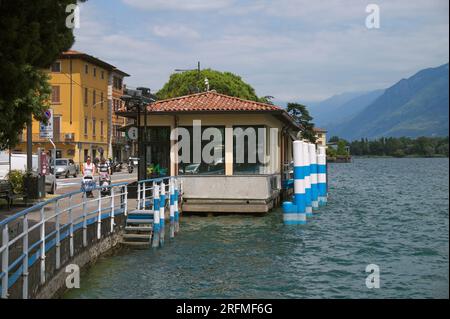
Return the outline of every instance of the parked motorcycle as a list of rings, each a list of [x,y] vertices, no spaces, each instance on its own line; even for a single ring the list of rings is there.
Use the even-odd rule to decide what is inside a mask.
[[[133,173],[134,169],[134,167],[137,167],[138,165],[138,158],[134,157],[130,157],[128,161],[128,171],[130,174]]]

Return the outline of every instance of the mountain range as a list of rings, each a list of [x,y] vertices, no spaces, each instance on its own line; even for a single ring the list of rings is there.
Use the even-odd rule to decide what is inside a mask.
[[[346,93],[334,96],[322,102],[310,104],[310,111],[316,125],[329,131],[328,137],[336,135],[349,140],[353,140],[362,138],[395,137],[405,136],[409,137],[428,136],[448,136],[449,128],[449,63],[437,67],[425,69],[420,71],[408,79],[403,79],[387,89],[367,92],[360,92]]]

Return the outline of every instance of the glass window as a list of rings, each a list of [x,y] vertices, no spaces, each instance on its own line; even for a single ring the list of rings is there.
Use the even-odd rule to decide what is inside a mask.
[[[100,123],[100,135],[103,136],[104,134],[103,124],[104,125],[103,119]]]
[[[67,160],[58,160],[60,159],[56,160],[56,166],[66,166],[68,164]]]
[[[233,129],[233,175],[252,175],[263,174],[265,169],[264,161],[264,157],[267,153],[268,149],[266,143],[266,137],[267,131],[264,126],[235,126]]]
[[[61,72],[61,62],[58,61],[58,62],[53,63],[51,67],[51,72],[57,72],[57,73]]]
[[[85,88],[84,91],[84,103],[86,107],[88,104],[88,88]]]
[[[96,105],[96,92],[97,91],[93,90],[93,107],[97,106]]]
[[[104,100],[103,102],[104,98],[104,95],[102,91],[100,95],[101,103],[101,108],[105,107],[104,106]]]
[[[88,120],[89,119],[85,118],[84,123],[84,134],[87,135],[88,133]]]
[[[93,128],[92,131],[94,137],[96,134],[96,121],[94,118],[92,121]]]
[[[189,133],[189,150],[185,150],[183,148],[182,136],[179,136],[179,147],[178,155],[180,160],[178,173],[181,175],[225,175],[225,129],[223,126],[213,127],[206,127],[202,126],[201,129],[200,153],[194,154],[194,140],[199,138],[194,136],[193,127],[184,127]],[[188,151],[188,155],[184,152]]]
[[[85,68],[85,74],[88,74],[89,72],[89,67],[86,63]]]
[[[93,69],[93,76],[96,77],[97,71],[95,67]]]
[[[52,88],[51,99],[52,103],[60,103],[60,86],[52,86]]]

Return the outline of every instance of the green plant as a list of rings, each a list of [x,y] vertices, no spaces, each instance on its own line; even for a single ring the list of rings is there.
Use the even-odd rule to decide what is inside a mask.
[[[22,172],[17,170],[13,170],[8,173],[8,179],[11,185],[13,193],[15,194],[19,194],[23,193],[24,189],[24,182],[25,174]]]

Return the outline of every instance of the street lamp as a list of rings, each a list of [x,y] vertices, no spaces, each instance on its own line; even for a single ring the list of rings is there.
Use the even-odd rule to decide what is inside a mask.
[[[153,103],[156,99],[151,93],[150,88],[139,87],[135,90],[127,88],[124,90],[124,94],[120,99],[125,102],[126,111],[137,112],[138,140],[138,155],[139,159],[138,180],[143,180],[147,179],[147,152],[144,148],[147,144],[147,105]],[[141,116],[142,108],[144,108],[144,129],[142,133],[141,126]]]

